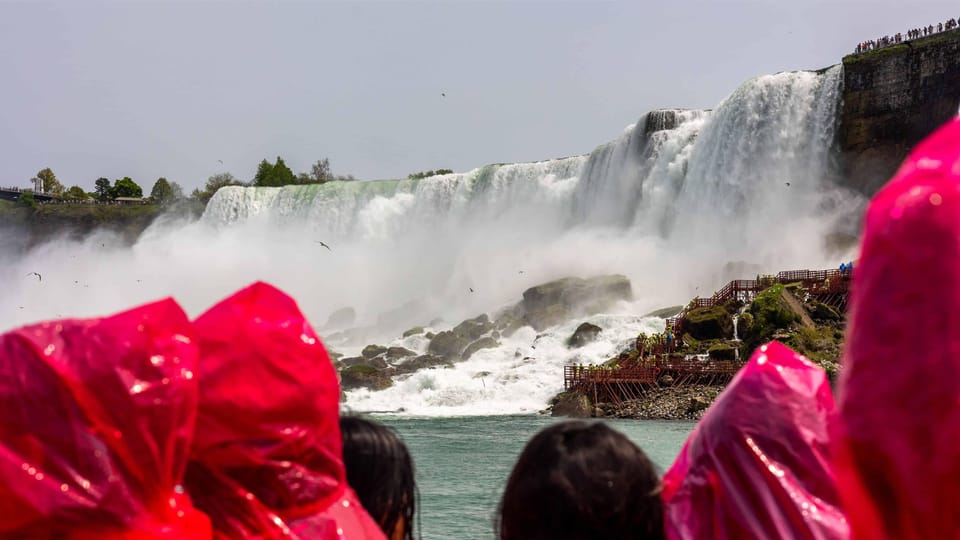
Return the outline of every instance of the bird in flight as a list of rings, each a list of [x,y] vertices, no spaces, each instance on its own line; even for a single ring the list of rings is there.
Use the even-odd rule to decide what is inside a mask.
[[[443,97],[446,97],[446,94],[445,93],[441,93],[442,98]]]
[[[469,291],[472,293],[475,291],[471,288],[469,288]]]
[[[786,182],[786,186],[788,187],[792,184],[790,182]]]
[[[523,270],[519,270],[518,273],[520,274],[524,274],[524,271]]]
[[[42,281],[42,275],[36,272],[31,272],[27,274],[27,276],[34,275],[35,275],[38,277],[38,281]]]
[[[322,246],[331,251],[332,251],[329,245],[328,245],[322,241],[317,240],[315,243],[319,243]]]
[[[222,160],[218,160],[219,163],[222,164],[223,164],[223,161]]]

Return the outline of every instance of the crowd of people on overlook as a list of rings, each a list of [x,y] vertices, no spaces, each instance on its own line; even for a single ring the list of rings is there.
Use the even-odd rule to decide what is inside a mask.
[[[930,25],[920,28],[913,29],[890,36],[886,36],[873,40],[869,40],[858,43],[853,53],[857,54],[929,36],[942,32],[952,30],[958,27],[958,20],[952,18],[944,22],[938,23],[936,26]]]
[[[292,298],[270,285],[258,282],[225,299],[192,321],[172,298],[99,319],[67,319],[34,324],[0,335],[0,535],[8,539],[129,540],[411,540],[416,537],[417,496],[413,458],[395,432],[368,419],[340,416],[340,384],[325,347]],[[672,466],[662,475],[639,446],[602,422],[568,421],[551,425],[529,440],[509,476],[493,523],[500,540],[878,539],[960,538],[960,515],[954,508],[960,494],[960,331],[952,314],[960,303],[960,122],[957,118],[920,144],[868,207],[836,403],[826,372],[777,341],[758,348],[694,429]],[[919,341],[904,329],[920,325],[938,337]]]

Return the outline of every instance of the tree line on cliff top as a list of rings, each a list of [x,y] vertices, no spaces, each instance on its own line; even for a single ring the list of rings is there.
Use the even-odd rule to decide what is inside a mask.
[[[325,158],[314,163],[308,172],[294,173],[286,164],[279,155],[273,164],[264,158],[260,163],[253,179],[248,182],[241,181],[228,172],[210,176],[202,189],[195,189],[187,198],[182,187],[177,182],[161,177],[156,180],[146,201],[158,204],[169,204],[188,198],[206,203],[219,188],[227,186],[255,186],[276,187],[288,185],[322,184],[331,181],[352,181],[356,179],[351,175],[334,175],[331,171],[329,160]],[[121,198],[140,199],[144,198],[143,188],[129,177],[119,178],[112,183],[108,178],[101,177],[94,181],[94,190],[89,192],[76,184],[67,189],[50,168],[43,168],[32,180],[35,191],[49,194],[62,201],[87,202],[110,202]],[[35,204],[32,197],[22,197],[24,204]]]

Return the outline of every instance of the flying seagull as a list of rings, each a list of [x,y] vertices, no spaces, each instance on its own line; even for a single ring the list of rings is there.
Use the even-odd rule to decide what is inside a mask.
[[[520,274],[524,274],[524,271],[523,270],[519,270],[518,273]]]
[[[34,275],[36,275],[37,276],[39,281],[42,281],[42,275],[36,272],[31,272],[27,274],[27,276]]]
[[[786,182],[786,186],[788,187],[792,184],[790,182]]]
[[[219,163],[222,164],[223,164],[223,161],[222,160],[218,160]]]
[[[325,243],[322,241],[317,240],[315,243],[319,243],[322,246],[331,251],[332,251],[330,247]]]
[[[469,291],[472,293],[475,291],[471,288],[469,288]]]
[[[445,93],[441,93],[442,98],[443,97],[446,97],[446,94]]]

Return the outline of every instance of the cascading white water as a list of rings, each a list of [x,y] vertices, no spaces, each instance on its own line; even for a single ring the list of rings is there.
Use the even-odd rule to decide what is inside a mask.
[[[9,291],[0,311],[0,327],[65,313],[76,315],[104,313],[161,295],[174,294],[192,314],[253,279],[266,279],[291,293],[318,327],[337,308],[353,306],[365,331],[328,342],[346,354],[367,343],[398,344],[422,352],[427,343],[421,338],[398,339],[402,329],[429,323],[437,330],[519,300],[523,289],[558,277],[621,273],[631,278],[636,301],[590,319],[605,329],[596,343],[571,352],[562,343],[580,320],[568,322],[539,335],[526,328],[453,368],[420,371],[383,392],[350,392],[348,404],[364,410],[404,409],[411,414],[523,413],[543,406],[562,384],[559,366],[569,362],[597,362],[612,356],[638,333],[658,331],[663,321],[635,316],[650,309],[682,303],[732,277],[718,273],[731,260],[771,270],[826,265],[820,242],[837,217],[856,212],[862,201],[832,186],[830,164],[840,77],[838,66],[821,74],[804,72],[764,76],[747,82],[712,111],[673,110],[649,112],[618,139],[586,155],[532,163],[491,165],[468,172],[414,180],[355,182],[276,188],[223,188],[215,194],[199,224],[156,223],[131,250],[111,247],[110,238],[46,246],[0,268],[0,278],[10,283],[35,268],[50,267],[42,287],[33,283]],[[73,282],[99,283],[109,277],[109,288],[76,289]]]

